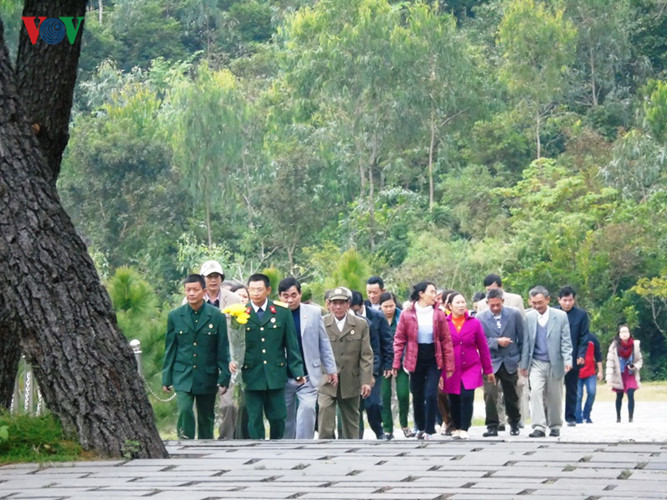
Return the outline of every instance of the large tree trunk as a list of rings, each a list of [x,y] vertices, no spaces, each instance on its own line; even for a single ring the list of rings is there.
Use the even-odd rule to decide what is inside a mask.
[[[68,128],[73,98],[73,87],[75,82],[84,26],[80,26],[75,43],[71,45],[67,37],[59,44],[49,45],[40,39],[33,45],[25,28],[21,29],[16,65],[17,85],[25,115],[33,126],[43,154],[48,164],[48,179],[55,184],[58,176],[63,152],[67,144],[69,136]],[[25,0],[23,15],[29,17],[33,16],[50,18],[66,16],[71,17],[85,16],[86,0]]]
[[[37,137],[43,154],[47,160],[49,169],[45,172],[46,178],[55,184],[59,173],[62,155],[68,141],[68,127],[80,50],[83,27],[80,25],[78,35],[74,44],[70,44],[67,39],[56,45],[49,45],[38,39],[37,43],[33,45],[25,28],[21,30],[16,68],[17,81],[23,107]],[[5,407],[10,404],[16,372],[21,355],[17,332],[12,332],[3,327],[0,321],[0,340],[2,355],[0,362],[0,406]],[[30,17],[52,17],[69,16],[76,17],[84,15],[86,0],[60,0],[47,2],[34,0],[25,0],[23,16]],[[9,392],[9,404],[4,396]]]
[[[0,21],[0,329],[14,335],[19,334],[22,349],[32,367],[47,405],[60,419],[67,430],[76,432],[83,447],[105,456],[165,457],[166,451],[155,427],[154,418],[132,351],[118,328],[108,295],[102,285],[84,244],[61,205],[56,190],[51,166],[43,156],[22,106],[4,40],[3,25]],[[44,65],[47,74],[51,68]]]

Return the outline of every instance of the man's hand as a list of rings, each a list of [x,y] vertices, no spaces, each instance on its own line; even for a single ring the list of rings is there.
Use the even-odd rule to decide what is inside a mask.
[[[228,367],[231,373],[234,374],[237,372],[238,368],[238,366],[236,362],[231,360],[228,366]]]
[[[163,385],[162,388],[163,391],[168,393],[171,392],[172,386],[169,386]]]
[[[576,363],[577,361],[577,365],[584,365],[585,363],[585,358],[581,357],[579,358],[577,358]]]
[[[572,368],[572,366],[567,364],[563,367],[565,368],[565,373],[568,373]]]
[[[370,395],[371,391],[371,385],[367,384],[363,384],[361,388],[361,397],[365,399],[366,398]]]
[[[440,391],[443,391],[444,387],[444,380],[442,376],[439,379],[438,387]]]
[[[597,375],[597,380],[601,382],[603,380],[603,376],[601,372],[600,371]]]
[[[225,386],[219,386],[218,391],[220,397],[221,395],[221,397],[227,392],[228,388]]]
[[[391,371],[392,377],[396,378],[398,374],[398,369],[392,369]]]
[[[498,344],[502,347],[506,347],[513,342],[510,338],[506,337],[501,337],[497,339]]]
[[[371,388],[371,389],[375,386],[376,380],[376,379],[373,375],[370,386]]]
[[[306,382],[306,378],[304,377],[296,377],[295,380],[296,381],[298,385],[302,385]]]
[[[384,370],[383,374],[384,378],[386,378],[387,379],[392,377],[392,370]]]
[[[528,376],[528,370],[526,369],[520,369],[520,375],[521,373],[522,377],[527,378]]]
[[[486,375],[486,381],[492,384],[495,384],[496,382],[495,376],[492,372],[491,374]]]
[[[339,381],[337,373],[333,373],[328,375],[329,378],[328,383],[335,387],[338,385],[338,381]]]

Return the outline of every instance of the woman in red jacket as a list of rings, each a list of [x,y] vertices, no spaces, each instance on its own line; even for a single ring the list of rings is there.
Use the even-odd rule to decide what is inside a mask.
[[[430,282],[420,282],[415,285],[410,298],[413,303],[401,313],[394,339],[394,349],[393,376],[397,376],[403,358],[403,365],[410,374],[410,387],[413,397],[414,418],[418,439],[430,439],[435,432],[435,422],[438,386],[441,370],[450,375],[454,368],[452,342],[444,313],[434,306],[436,295],[435,285]]]
[[[488,382],[495,383],[495,378],[490,356],[490,352],[483,327],[480,321],[469,315],[465,298],[460,292],[453,292],[449,299],[452,314],[448,317],[448,324],[454,348],[455,368],[453,375],[445,377],[444,387],[449,396],[452,417],[456,429],[452,434],[453,438],[468,439],[468,431],[472,419],[475,388],[483,385],[483,372],[487,377]]]

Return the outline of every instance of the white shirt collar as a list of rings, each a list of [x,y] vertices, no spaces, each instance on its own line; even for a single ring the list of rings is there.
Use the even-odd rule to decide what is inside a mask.
[[[346,321],[347,317],[347,313],[341,320],[337,319],[334,315],[334,319],[337,326],[340,332],[342,332],[345,326]]]
[[[266,311],[268,307],[268,299],[266,299],[264,303],[263,303],[261,307],[263,311]],[[260,307],[255,305],[254,301],[253,303],[252,301],[251,304],[255,313],[257,313],[257,312]]]
[[[538,311],[538,323],[542,326],[546,326],[547,323],[549,318],[549,308],[548,306],[544,314],[540,314]]]

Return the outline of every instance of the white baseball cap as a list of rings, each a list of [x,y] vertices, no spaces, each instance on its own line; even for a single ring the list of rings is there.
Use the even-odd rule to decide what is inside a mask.
[[[221,275],[224,280],[224,274],[221,266],[216,260],[210,260],[203,263],[200,270],[200,274],[204,276],[209,276],[210,274],[217,273]]]

